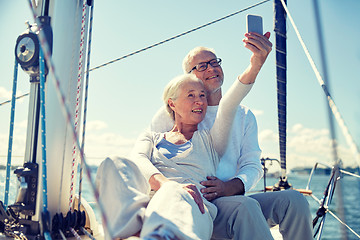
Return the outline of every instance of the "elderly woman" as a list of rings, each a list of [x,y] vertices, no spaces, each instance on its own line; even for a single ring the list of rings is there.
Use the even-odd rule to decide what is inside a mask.
[[[123,238],[135,235],[138,232],[143,239],[210,239],[212,233],[213,221],[217,213],[216,206],[201,196],[198,190],[203,187],[199,182],[206,180],[206,176],[214,175],[220,158],[226,149],[229,134],[236,109],[241,101],[252,87],[251,83],[243,83],[237,79],[222,99],[219,106],[219,110],[213,127],[209,130],[198,130],[197,126],[204,118],[207,107],[206,92],[203,83],[192,74],[187,74],[174,78],[165,89],[163,98],[169,113],[175,122],[173,128],[169,132],[163,133],[146,132],[137,140],[129,161],[123,158],[106,159],[99,168],[97,178],[97,183],[100,193],[100,198],[104,204],[106,214],[109,218],[111,236]],[[152,198],[148,197],[151,190],[155,192]]]

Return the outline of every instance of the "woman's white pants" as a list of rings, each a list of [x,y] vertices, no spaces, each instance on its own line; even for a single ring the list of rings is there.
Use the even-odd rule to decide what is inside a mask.
[[[144,237],[159,229],[175,237],[171,239],[190,240],[197,239],[204,240],[211,238],[213,227],[213,221],[206,207],[205,208],[205,214],[201,213],[197,205],[189,193],[186,192],[179,183],[172,181],[165,183],[154,195],[150,200],[149,196],[150,190],[150,186],[134,163],[124,158],[108,158],[101,163],[98,169],[96,180],[96,184],[99,190],[99,199],[104,208],[108,223],[109,229],[105,230],[106,234],[106,239],[119,238],[125,238],[140,232],[140,237]]]

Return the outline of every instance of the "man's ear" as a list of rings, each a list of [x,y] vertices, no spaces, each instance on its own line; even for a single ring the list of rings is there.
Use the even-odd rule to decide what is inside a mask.
[[[174,101],[170,98],[168,100],[168,104],[170,108],[174,111],[175,107]]]

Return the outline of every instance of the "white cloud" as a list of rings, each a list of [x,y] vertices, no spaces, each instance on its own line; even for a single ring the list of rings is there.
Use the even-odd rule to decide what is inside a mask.
[[[108,128],[107,123],[99,120],[87,122],[86,132],[85,147],[85,153],[89,164],[97,165],[108,156],[126,156],[130,151],[135,143],[135,139],[130,139],[123,136],[119,134],[112,132]]]
[[[264,114],[264,111],[263,110],[253,109],[251,110],[256,117],[258,117]]]
[[[12,164],[15,165],[19,165],[23,162],[24,158],[25,147],[26,137],[26,133],[25,129],[20,129],[15,127],[14,129],[12,147]],[[8,132],[6,133],[0,133],[0,142],[3,144],[0,144],[0,156],[1,160],[0,163],[4,165],[4,159],[7,159],[8,154],[9,138],[9,134]]]
[[[297,124],[289,128],[287,135],[287,167],[290,169],[294,167],[312,167],[317,162],[327,163],[328,165],[332,165],[334,161],[332,154],[332,148],[331,141],[329,137],[329,131],[326,129],[313,129],[307,128],[300,124]],[[264,157],[276,158],[279,159],[279,153],[278,138],[277,134],[271,130],[267,129],[259,133],[259,142],[262,149]],[[348,147],[339,144],[337,148],[339,158],[343,160],[344,166],[356,166],[356,163]]]
[[[288,169],[295,167],[311,167],[317,162],[323,162],[331,165],[333,162],[331,143],[329,136],[329,131],[325,129],[313,129],[307,128],[300,124],[297,124],[289,128],[287,136],[287,165]],[[130,152],[136,140],[135,138],[128,138],[107,129],[108,127],[106,123],[101,121],[93,121],[88,123],[85,144],[85,150],[86,156],[90,164],[94,164],[98,165],[106,157],[115,155],[120,156],[125,156]],[[259,143],[262,150],[262,156],[266,157],[279,159],[278,133],[269,129],[259,132]],[[24,156],[26,137],[26,121],[17,122],[14,132],[13,151],[12,156]],[[356,163],[348,147],[343,145],[338,145],[338,152],[339,158],[343,160],[345,166],[356,166]],[[8,139],[8,132],[0,133],[0,142],[5,143],[0,146],[0,155],[2,160],[7,157]],[[15,158],[23,162],[23,157]]]
[[[96,120],[92,121],[87,122],[86,127],[86,131],[98,130],[102,130],[107,128],[108,126],[104,121]]]
[[[5,88],[0,86],[0,98],[3,98],[7,100],[11,98],[11,91],[7,91]]]
[[[111,155],[124,156],[128,154],[134,145],[136,139],[130,139],[107,129],[108,125],[102,121],[90,121],[87,125],[87,130],[85,142],[85,152],[90,164],[99,164],[100,161]],[[15,122],[12,152],[13,160],[13,164],[22,164],[25,150],[26,138],[27,120]],[[4,144],[0,144],[0,154],[1,162],[6,161],[8,150],[8,142],[9,136],[8,130],[4,132],[0,133],[0,142]]]
[[[86,136],[85,145],[85,152],[88,164],[95,165],[100,164],[102,160],[109,156],[126,156],[131,150],[134,144],[136,139],[129,139],[122,136],[118,134],[109,132],[99,133],[101,134],[88,132]],[[12,164],[17,165],[22,164],[24,160],[24,156],[26,140],[26,128],[14,128],[14,134],[12,152]],[[2,163],[6,162],[8,150],[8,141],[9,137],[7,133],[0,134],[0,142],[5,143],[0,145],[0,158]]]
[[[118,156],[126,156],[131,150],[134,144],[136,139],[131,139],[127,138],[115,133],[106,132],[98,134],[90,133],[86,136],[85,145],[85,151],[86,155],[89,160],[93,159],[93,164],[99,164],[102,159],[103,161],[106,157],[115,155]]]
[[[268,129],[261,131],[259,134],[259,140],[260,142],[267,141],[277,141],[278,139],[278,137],[276,133],[269,129]]]
[[[1,103],[5,101],[11,100],[12,96],[12,91],[9,91],[5,89],[6,88],[0,86],[0,100],[1,98],[0,103]],[[16,102],[20,103],[24,102],[24,97],[17,99]],[[18,90],[16,95],[19,96],[23,95],[22,91]],[[11,102],[7,103],[10,104],[10,103]]]

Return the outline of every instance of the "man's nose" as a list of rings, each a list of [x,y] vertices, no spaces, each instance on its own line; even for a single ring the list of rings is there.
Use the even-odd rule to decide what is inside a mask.
[[[212,71],[217,67],[214,67],[210,64],[208,64],[206,71]]]

